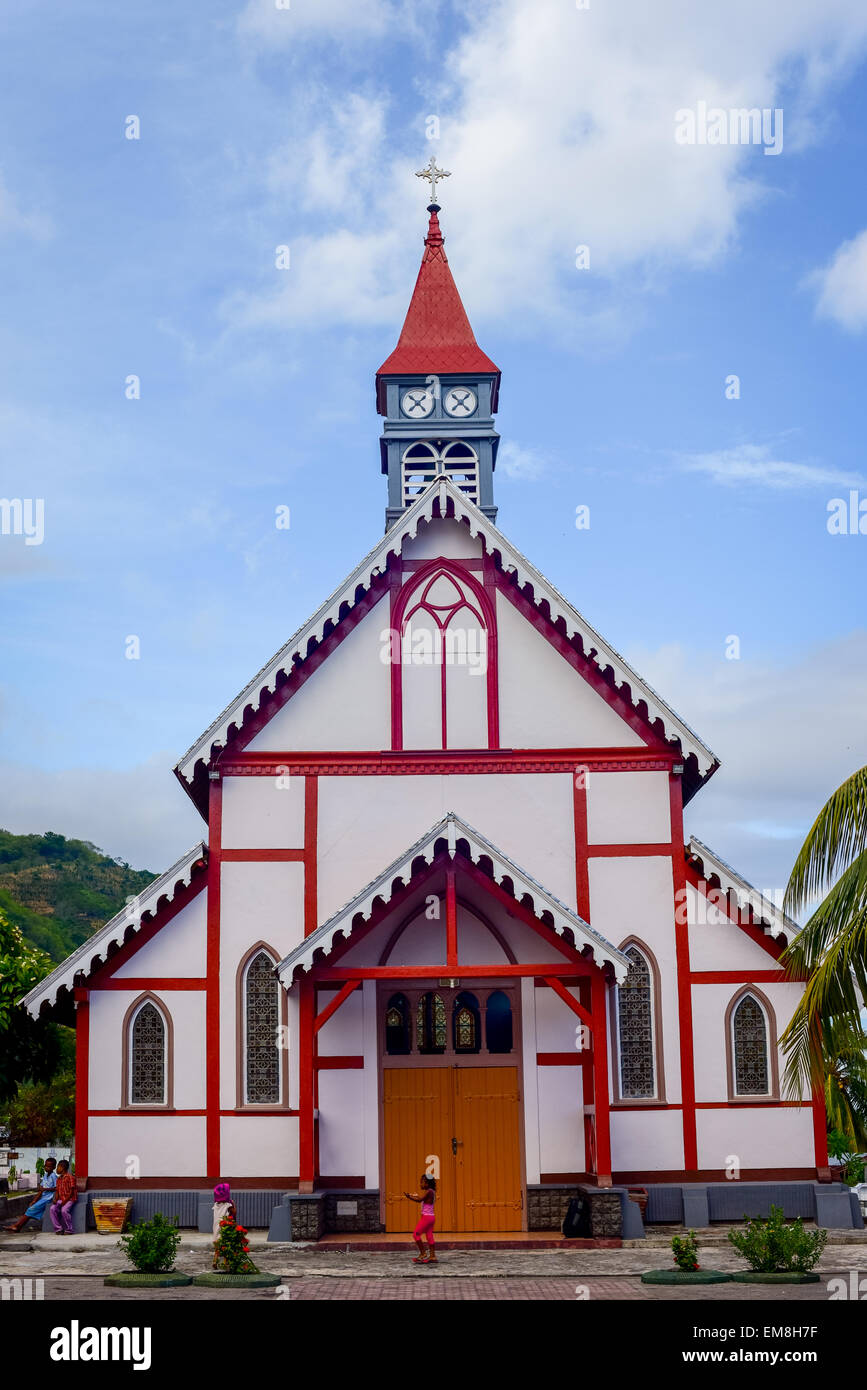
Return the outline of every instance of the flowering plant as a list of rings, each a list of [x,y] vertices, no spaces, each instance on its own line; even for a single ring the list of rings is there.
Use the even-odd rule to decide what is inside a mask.
[[[671,1246],[675,1262],[681,1271],[694,1272],[699,1270],[697,1245],[695,1232],[691,1230],[684,1236],[673,1236],[671,1240]]]
[[[248,1231],[227,1217],[220,1222],[220,1233],[216,1242],[216,1255],[217,1267],[231,1274],[251,1274],[259,1272],[249,1255]]]

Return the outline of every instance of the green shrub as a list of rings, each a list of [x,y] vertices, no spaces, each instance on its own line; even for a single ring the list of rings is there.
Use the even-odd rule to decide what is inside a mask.
[[[699,1270],[697,1245],[695,1232],[691,1230],[683,1237],[675,1235],[671,1240],[671,1246],[675,1263],[681,1270],[690,1272]]]
[[[130,1234],[118,1240],[118,1245],[124,1249],[129,1260],[140,1272],[147,1273],[167,1272],[172,1269],[178,1247],[181,1241],[177,1216],[171,1224],[158,1212],[151,1221],[144,1220],[136,1224]]]
[[[729,1239],[734,1247],[747,1261],[753,1271],[762,1273],[793,1272],[803,1273],[811,1270],[822,1254],[828,1235],[826,1230],[806,1231],[801,1217],[790,1223],[785,1223],[783,1209],[772,1205],[769,1218],[748,1219],[745,1231],[729,1231]]]

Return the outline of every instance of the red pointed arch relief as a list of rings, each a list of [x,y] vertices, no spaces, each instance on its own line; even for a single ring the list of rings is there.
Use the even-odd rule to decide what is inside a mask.
[[[488,593],[470,571],[455,561],[439,556],[421,568],[394,594],[391,618],[392,747],[396,750],[430,748],[451,749],[496,748],[499,743],[496,612]]]

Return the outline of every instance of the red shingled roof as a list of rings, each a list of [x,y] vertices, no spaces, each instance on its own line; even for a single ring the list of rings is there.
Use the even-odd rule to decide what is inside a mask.
[[[493,389],[493,403],[495,408],[500,376],[499,369],[477,344],[448,263],[436,211],[432,209],[421,267],[397,346],[377,372],[377,398],[380,411],[385,411],[384,392],[382,380],[383,375],[476,372],[497,374]]]

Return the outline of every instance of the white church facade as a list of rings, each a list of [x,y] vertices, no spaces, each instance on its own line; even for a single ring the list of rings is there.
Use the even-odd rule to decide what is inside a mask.
[[[499,370],[477,344],[451,275],[433,202],[421,269],[398,346],[376,375],[382,470],[388,481],[387,530],[341,585],[196,742],[174,770],[208,827],[204,839],[31,992],[31,1013],[74,1018],[77,1031],[77,1172],[90,1189],[205,1188],[222,1178],[241,1189],[365,1195],[374,1230],[411,1230],[417,1209],[401,1195],[427,1170],[439,1174],[441,1232],[519,1232],[542,1222],[543,1194],[614,1186],[724,1182],[732,1173],[749,1182],[828,1180],[823,1102],[784,1095],[779,1040],[804,987],[778,964],[795,925],[703,844],[683,837],[683,808],[718,767],[717,757],[498,529],[493,498]]]

